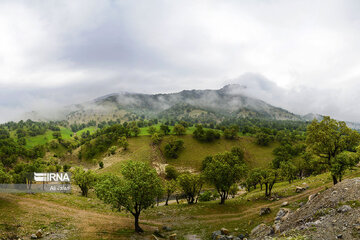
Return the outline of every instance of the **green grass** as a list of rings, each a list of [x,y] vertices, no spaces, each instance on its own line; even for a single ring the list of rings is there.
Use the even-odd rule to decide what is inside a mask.
[[[245,158],[248,163],[250,167],[264,167],[273,159],[272,151],[279,144],[274,143],[269,146],[265,147],[259,146],[253,141],[255,141],[253,137],[242,137],[237,140],[228,140],[223,138],[209,143],[205,142],[201,142],[193,138],[191,134],[178,137],[184,140],[184,148],[177,159],[168,159],[168,163],[180,167],[190,167],[200,171],[202,161],[206,156],[224,152],[225,151],[230,151],[232,147],[238,146],[245,150]],[[162,150],[166,143],[168,138],[169,137],[165,138],[160,147]]]
[[[81,136],[82,133],[88,131],[90,132],[90,134],[94,133],[97,129],[96,127],[92,126],[91,127],[87,127],[77,132],[76,131],[77,136]]]
[[[48,129],[45,133],[45,134],[32,137],[26,137],[26,147],[29,148],[35,147],[35,146],[39,145],[43,145],[54,139],[52,133],[53,135],[53,131],[49,130]],[[71,138],[72,132],[70,129],[62,127],[60,127],[60,131],[63,139],[67,140]]]

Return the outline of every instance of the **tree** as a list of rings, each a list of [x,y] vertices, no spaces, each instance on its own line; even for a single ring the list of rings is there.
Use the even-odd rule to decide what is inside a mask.
[[[277,180],[278,174],[276,170],[274,169],[263,169],[261,172],[261,184],[264,184],[265,186],[265,195],[266,197],[271,196],[271,192],[273,187]]]
[[[321,158],[323,161],[322,163],[327,165],[328,169],[340,168],[338,166],[334,167],[333,164],[341,164],[346,162],[339,161],[335,160],[338,154],[339,154],[346,150],[354,151],[354,147],[358,145],[360,140],[360,136],[358,132],[347,127],[345,122],[337,121],[326,116],[320,123],[316,119],[309,125],[307,129],[307,133],[306,142],[311,152]],[[333,184],[337,184],[338,180],[338,176],[332,171],[331,173],[333,181]]]
[[[155,145],[159,145],[162,140],[162,135],[156,132],[151,136],[152,144]]]
[[[203,181],[202,177],[198,174],[192,174],[188,172],[181,174],[178,178],[178,182],[179,186],[182,190],[187,200],[188,204],[192,204],[197,203],[198,197],[201,191],[203,183]]]
[[[143,232],[139,224],[139,219],[141,211],[153,206],[156,198],[162,190],[161,187],[161,182],[155,170],[147,164],[143,162],[131,161],[127,161],[124,165],[121,171],[123,178],[113,175],[106,175],[101,178],[95,188],[97,196],[106,203],[111,204],[116,209],[120,211],[124,209],[131,213],[134,217],[135,221],[135,232]]]
[[[160,126],[160,130],[164,135],[168,135],[170,133],[170,129],[168,125],[161,124],[163,125]]]
[[[89,189],[93,188],[94,185],[96,180],[96,176],[95,173],[90,170],[85,171],[85,170],[79,167],[76,167],[73,172],[73,177],[74,183],[80,187],[82,194],[82,196],[86,196],[87,197]]]
[[[330,170],[332,175],[336,177],[341,183],[342,179],[342,178],[346,170],[351,168],[355,166],[359,161],[359,157],[357,153],[350,152],[344,151],[331,160],[331,166]]]
[[[255,137],[256,137],[256,143],[261,146],[268,146],[270,142],[272,142],[274,138],[273,137],[273,136],[265,132],[261,131],[257,133]]]
[[[124,150],[127,150],[129,145],[129,144],[126,137],[124,136],[119,139],[119,144],[122,148],[123,147]]]
[[[55,139],[61,139],[62,135],[61,137],[61,132],[57,131],[53,132],[52,134]]]
[[[186,129],[183,125],[179,124],[176,124],[173,129],[174,134],[177,135],[184,135],[186,133]]]
[[[173,179],[172,180],[166,181],[165,184],[164,189],[166,196],[166,200],[165,204],[167,207],[168,203],[168,202],[171,196],[176,190],[178,185],[177,186],[177,181]]]
[[[209,162],[208,158],[204,168],[203,173],[205,177],[211,184],[215,186],[219,194],[221,199],[220,204],[224,204],[226,199],[228,198],[229,192],[232,186],[242,178],[244,177],[246,170],[246,166],[243,158],[239,156],[229,152],[224,153],[215,155]]]
[[[239,127],[235,125],[234,125],[230,127],[225,129],[224,132],[224,137],[227,139],[236,139],[238,137]]]
[[[166,178],[170,180],[176,180],[179,174],[179,173],[174,166],[168,165],[165,168],[165,170]]]
[[[282,177],[287,180],[288,180],[290,184],[296,177],[297,169],[295,165],[292,162],[288,161],[284,161],[280,163],[280,172]]]
[[[157,130],[156,129],[154,126],[150,126],[148,129],[148,133],[151,135],[154,135],[152,134],[156,133]]]
[[[140,128],[139,127],[135,125],[136,126],[132,126],[131,131],[134,135],[136,138],[140,133]]]
[[[261,189],[262,188],[261,179],[261,169],[257,168],[256,168],[249,171],[246,179],[242,184],[247,190],[249,192],[251,191],[251,187],[254,187],[252,188],[256,189],[257,184],[260,184]]]
[[[0,164],[0,184],[6,184],[11,182],[11,175],[5,171],[5,170]]]
[[[184,141],[181,139],[177,139],[173,138],[165,145],[164,149],[164,153],[167,158],[172,158],[176,159],[178,157],[179,153],[183,148]]]

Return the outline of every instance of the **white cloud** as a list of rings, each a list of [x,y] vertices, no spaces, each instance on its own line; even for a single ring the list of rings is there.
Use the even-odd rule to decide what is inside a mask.
[[[333,115],[342,119],[357,120],[360,116],[356,111],[358,107],[357,86],[360,79],[360,60],[358,56],[360,36],[359,1],[322,0],[292,1],[283,0],[265,1],[258,0],[238,1],[233,0],[167,1],[160,0],[112,1],[54,1],[25,0],[21,1],[0,1],[0,88],[10,89],[13,94],[1,99],[0,108],[1,115],[15,108],[15,112],[34,109],[43,104],[43,98],[48,98],[60,105],[89,100],[100,95],[124,90],[140,92],[172,92],[184,89],[201,88],[219,88],[226,82],[239,76],[256,90],[256,81],[242,75],[251,72],[273,81],[276,86],[270,91],[253,91],[259,97],[298,113],[312,112]],[[18,97],[19,93],[28,95],[31,101],[25,101]]]

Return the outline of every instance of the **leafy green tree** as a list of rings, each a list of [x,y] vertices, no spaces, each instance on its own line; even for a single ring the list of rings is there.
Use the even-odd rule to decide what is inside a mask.
[[[124,136],[120,138],[119,141],[119,145],[125,150],[127,150],[129,145],[129,144],[126,137]]]
[[[278,179],[278,174],[277,170],[273,169],[262,169],[261,174],[261,184],[264,184],[265,186],[265,196],[267,197],[271,196],[271,192],[273,188],[273,187]]]
[[[203,184],[203,180],[200,174],[192,174],[188,172],[180,175],[177,180],[178,180],[179,187],[181,188],[187,200],[188,204],[192,204],[197,203],[198,197],[201,191]]]
[[[204,168],[203,173],[205,177],[208,182],[215,186],[219,194],[221,199],[220,204],[224,204],[226,199],[228,198],[229,192],[232,185],[239,181],[244,177],[246,170],[246,166],[244,162],[244,159],[234,154],[229,152],[224,153],[215,155],[211,160],[206,163]]]
[[[239,127],[235,125],[231,126],[230,127],[225,129],[224,132],[224,137],[227,139],[236,139],[238,137]]]
[[[5,171],[5,170],[0,164],[0,184],[6,184],[11,182],[11,175]]]
[[[175,167],[170,165],[167,165],[165,168],[165,170],[166,178],[170,180],[176,180],[179,175],[179,173]]]
[[[259,183],[262,188],[261,181],[261,172],[262,170],[258,168],[256,168],[249,171],[247,176],[245,180],[242,184],[247,190],[249,192],[251,191],[251,187],[254,187],[252,188],[256,189],[257,183],[258,185]]]
[[[167,207],[168,203],[168,202],[172,194],[177,190],[178,184],[176,180],[172,179],[173,180],[166,181],[165,184],[164,189],[166,196],[166,200],[165,204]]]
[[[330,171],[332,175],[336,177],[341,183],[342,179],[342,178],[346,170],[350,169],[356,165],[359,161],[359,155],[356,153],[344,151],[344,152],[339,153],[336,157],[332,158]]]
[[[60,131],[56,131],[52,133],[53,137],[56,139],[61,139],[62,135],[61,137],[61,132]]]
[[[164,149],[164,153],[167,158],[172,158],[176,159],[178,156],[180,151],[185,147],[183,147],[184,141],[181,139],[177,139],[173,138],[165,145]]]
[[[151,138],[152,144],[155,145],[159,145],[161,143],[162,139],[162,135],[156,132],[151,136]]]
[[[360,136],[358,132],[347,127],[345,122],[335,120],[325,116],[321,122],[315,120],[308,126],[307,131],[306,143],[313,153],[322,159],[324,161],[322,163],[327,165],[331,172],[333,183],[337,185],[338,179],[339,181],[337,174],[334,174],[335,171],[331,171],[331,169],[339,168],[339,166],[334,167],[333,164],[337,164],[338,165],[344,163],[346,169],[346,162],[336,160],[337,155],[341,153],[346,150],[353,150],[358,145],[360,140]]]
[[[109,148],[109,151],[111,155],[114,155],[116,152],[117,147],[115,146],[113,146]]]
[[[163,125],[160,126],[160,130],[164,135],[168,135],[170,133],[170,129],[168,125],[161,124]]]
[[[186,129],[183,125],[179,124],[176,124],[173,129],[174,134],[177,135],[184,135],[186,133]]]
[[[131,131],[136,138],[140,133],[140,128],[139,127],[135,125],[136,126],[132,126]]]
[[[77,167],[73,170],[73,174],[72,178],[74,181],[74,183],[80,187],[82,194],[82,196],[86,196],[87,197],[89,189],[93,188],[96,180],[96,176],[94,172],[90,170],[85,171],[85,170],[79,167]]]
[[[134,217],[135,221],[135,232],[143,232],[139,224],[139,217],[142,211],[150,207],[154,204],[159,192],[162,191],[161,186],[161,182],[155,170],[145,163],[144,162],[128,161],[124,165],[121,171],[123,178],[113,175],[107,175],[102,177],[96,185],[95,189],[97,196],[105,202],[112,205],[116,209],[120,211],[123,209],[130,212]]]
[[[257,133],[255,137],[256,139],[256,143],[261,146],[268,146],[273,140],[274,139],[273,136],[265,132],[261,131]]]
[[[151,135],[152,135],[157,132],[156,128],[154,126],[150,126],[148,129],[148,133]]]
[[[295,165],[290,161],[284,161],[280,163],[280,173],[282,177],[291,183],[296,177],[297,169]]]

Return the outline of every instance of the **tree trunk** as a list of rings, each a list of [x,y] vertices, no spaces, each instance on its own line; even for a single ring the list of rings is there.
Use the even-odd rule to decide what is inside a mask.
[[[175,196],[177,204],[179,204],[179,196],[177,194],[176,197]]]
[[[221,200],[220,204],[225,204],[225,194],[223,195],[221,195]]]
[[[167,196],[165,204],[165,206],[168,206],[169,196]]]
[[[135,231],[138,233],[144,232],[143,231],[139,224],[139,215],[141,214],[137,213],[135,215],[134,213],[135,221]]]
[[[265,184],[265,196],[269,196],[268,191],[268,184]]]
[[[333,183],[334,185],[338,183],[338,181],[336,177],[337,176],[332,175],[333,181]]]

